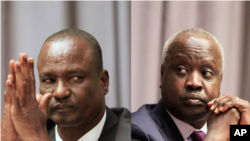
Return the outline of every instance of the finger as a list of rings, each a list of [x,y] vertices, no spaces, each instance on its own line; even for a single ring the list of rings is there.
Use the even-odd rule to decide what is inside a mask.
[[[36,89],[35,86],[35,82],[34,67],[34,59],[33,58],[29,58],[28,61],[29,70],[30,78],[31,89],[32,97],[35,98]]]
[[[27,85],[26,86],[26,90],[24,94],[26,95],[24,96],[29,98],[31,95],[30,96],[31,88],[31,81],[30,77],[29,68],[27,56],[27,54],[25,53],[21,54],[20,53],[21,64],[21,68],[23,79]],[[33,94],[35,94],[34,92]]]
[[[27,55],[26,53],[22,53],[24,54],[20,54],[20,57],[21,61],[20,59],[21,65],[22,75],[23,73],[25,80],[27,76],[28,78],[29,76],[29,69]]]
[[[15,107],[19,108],[18,103],[19,105],[19,102],[17,98],[16,97],[15,93],[14,84],[8,79],[6,82],[6,94],[5,92],[6,99],[4,100],[8,100],[9,104],[11,104]]]
[[[10,74],[13,78],[13,80],[11,80],[14,85],[15,81],[15,73],[14,68],[15,60],[11,60],[9,63],[9,76]]]
[[[213,104],[210,109],[212,111],[214,111],[217,106],[218,102],[218,98],[216,98],[215,100],[214,98]]]
[[[39,105],[40,108],[46,117],[47,117],[48,113],[47,115],[47,110],[49,99],[53,96],[52,93],[46,93],[48,94],[44,94],[41,99]]]
[[[4,109],[2,118],[1,123],[1,134],[2,133],[1,138],[3,140],[16,140],[17,136],[17,134],[14,127],[11,117],[11,110],[12,104],[10,94],[9,88],[8,88],[10,83],[11,83],[9,79],[7,80],[6,81],[6,90],[4,96]],[[4,131],[3,133],[2,131]]]
[[[235,104],[234,101],[231,101],[227,102],[227,103],[223,105],[224,106],[219,109],[221,113],[222,112],[225,112],[230,108],[234,107]]]
[[[23,82],[23,76],[21,70],[21,63],[18,61],[16,61],[14,67],[15,71],[16,85],[17,96],[19,99],[19,101],[21,105],[24,104],[25,104],[24,99],[24,93],[27,92],[27,84],[24,80]]]
[[[217,105],[218,105],[220,100],[228,96],[226,95],[224,95],[220,97],[213,100],[213,103],[210,109],[211,111],[215,111],[217,107]]]
[[[234,103],[234,107],[236,107],[238,111],[242,113],[243,112],[247,112],[248,110],[248,113],[250,109],[249,108],[250,106],[248,101],[240,99],[236,100],[234,100],[235,104]]]
[[[231,101],[232,100],[233,100],[232,96],[228,95],[225,96],[218,99],[218,103],[214,112],[215,114],[219,114],[220,112],[220,110],[226,103]]]
[[[37,93],[36,96],[37,103],[39,104],[42,98],[42,95]]]
[[[11,80],[9,80],[9,76],[8,74],[8,79],[6,80],[6,89],[4,95],[4,106],[5,104],[4,108],[8,108],[6,107],[11,104],[11,99],[9,93],[8,89],[7,91],[8,88],[7,88],[9,85],[10,82],[11,84]]]
[[[208,104],[208,106],[212,106],[214,102],[215,99],[212,100],[206,104]]]

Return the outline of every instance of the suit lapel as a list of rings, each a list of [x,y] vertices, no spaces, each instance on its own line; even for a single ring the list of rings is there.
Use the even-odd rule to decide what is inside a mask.
[[[47,121],[47,129],[49,136],[51,140],[52,141],[56,141],[55,136],[55,124],[52,120],[48,118]]]
[[[165,141],[182,141],[184,140],[180,132],[174,122],[170,116],[167,112],[163,104],[162,99],[161,99],[154,109],[150,112],[150,114],[151,116],[158,125],[159,127],[158,129]]]
[[[106,108],[107,115],[106,119],[102,132],[98,140],[99,141],[114,141],[118,125],[118,120],[119,120],[117,116],[107,107]]]

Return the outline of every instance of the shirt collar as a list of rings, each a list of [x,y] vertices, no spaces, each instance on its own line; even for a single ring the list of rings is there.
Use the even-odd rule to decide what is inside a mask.
[[[203,131],[206,135],[207,131],[207,123],[205,123],[205,125],[200,129],[196,129],[192,126],[187,123],[184,122],[180,120],[175,117],[166,109],[166,110],[171,117],[175,123],[181,134],[184,140],[187,140],[189,137],[193,132],[194,131]]]
[[[102,130],[104,126],[104,124],[106,120],[106,109],[105,112],[100,122],[92,129],[81,137],[78,141],[97,141],[101,134]],[[57,130],[57,126],[56,124],[55,131],[56,137],[56,141],[63,141],[59,135]]]

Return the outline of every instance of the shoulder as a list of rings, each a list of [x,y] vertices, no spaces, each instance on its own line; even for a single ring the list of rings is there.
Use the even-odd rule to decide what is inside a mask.
[[[149,118],[151,118],[150,113],[154,108],[156,105],[157,104],[146,104],[142,106],[137,110],[138,111],[132,113],[131,118],[132,120],[137,121],[139,122],[144,121]]]
[[[131,140],[131,113],[128,109],[124,108],[109,108],[107,107],[106,109],[107,115],[104,127],[101,135],[98,141],[127,141]]]
[[[118,118],[123,119],[129,119],[130,121],[131,117],[131,113],[128,109],[124,108],[109,108]]]
[[[160,133],[158,131],[158,127],[151,115],[153,110],[157,104],[146,104],[139,108],[136,112],[132,113],[131,118],[131,125],[132,137],[132,141],[144,141],[157,140],[154,136],[159,134],[159,137],[161,137]]]

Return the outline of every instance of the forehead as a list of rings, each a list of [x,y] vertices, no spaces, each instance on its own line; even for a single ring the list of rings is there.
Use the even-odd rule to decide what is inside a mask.
[[[174,40],[169,49],[168,54],[168,55],[173,59],[177,57],[186,57],[192,59],[193,57],[201,59],[209,59],[213,58],[214,60],[219,61],[221,57],[217,46],[215,42],[209,37],[198,35],[181,35]]]
[[[40,69],[46,67],[50,67],[54,65],[58,65],[65,66],[63,65],[70,66],[68,65],[78,64],[87,63],[92,61],[91,52],[90,46],[89,45],[87,41],[80,39],[67,39],[65,40],[59,41],[47,42],[44,44],[41,52],[39,57],[38,64],[38,69]]]

